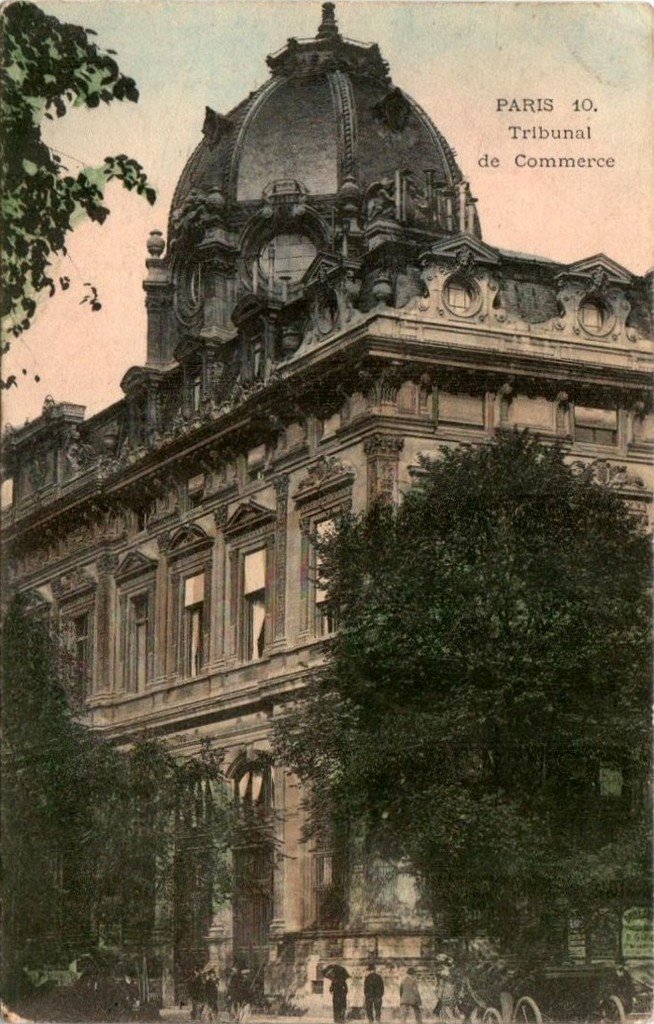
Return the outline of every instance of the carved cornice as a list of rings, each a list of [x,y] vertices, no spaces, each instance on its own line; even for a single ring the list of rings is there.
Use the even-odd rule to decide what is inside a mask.
[[[615,464],[605,459],[596,459],[589,462],[578,460],[570,464],[571,468],[579,473],[590,472],[597,483],[622,492],[628,492],[636,494],[642,498],[648,497],[643,479],[639,476],[629,473],[628,468],[625,464]]]
[[[77,596],[82,593],[94,589],[97,585],[97,581],[89,574],[85,568],[80,567],[76,567],[63,574],[58,578],[52,581],[52,589],[54,597],[59,602],[70,597]]]

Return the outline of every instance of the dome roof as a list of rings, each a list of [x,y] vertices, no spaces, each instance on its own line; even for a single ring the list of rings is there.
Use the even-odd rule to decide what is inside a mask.
[[[219,189],[231,209],[243,203],[259,202],[267,184],[285,179],[300,182],[310,195],[327,197],[357,186],[362,194],[370,184],[392,177],[395,172],[409,167],[417,184],[424,185],[428,171],[433,184],[450,185],[463,179],[450,146],[419,105],[393,84],[377,45],[352,42],[340,36],[334,16],[334,5],[326,2],[317,36],[310,40],[290,39],[283,49],[267,58],[272,78],[224,117],[207,107],[203,137],[183,171],[173,201],[173,210],[181,204],[193,188],[204,192]]]

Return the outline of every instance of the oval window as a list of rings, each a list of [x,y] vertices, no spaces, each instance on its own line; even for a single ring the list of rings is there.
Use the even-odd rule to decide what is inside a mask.
[[[455,279],[447,283],[444,296],[446,305],[451,312],[458,315],[465,315],[470,312],[474,298],[474,293],[471,287],[465,282]]]

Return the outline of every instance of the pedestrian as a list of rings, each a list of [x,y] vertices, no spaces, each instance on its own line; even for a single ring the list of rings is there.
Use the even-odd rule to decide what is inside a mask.
[[[338,975],[333,978],[330,989],[332,995],[333,1005],[333,1015],[335,1024],[342,1024],[345,1020],[347,1001],[348,986],[345,977]]]
[[[377,1021],[381,1021],[381,1010],[384,991],[384,985],[382,977],[377,973],[375,964],[371,962],[368,966],[366,975],[364,981],[364,997],[366,1014],[369,1022]]]
[[[217,1021],[218,1017],[218,987],[215,969],[211,969],[206,976],[205,987],[204,985],[206,1003],[208,1007],[211,1021]]]
[[[422,1024],[422,1002],[415,976],[415,970],[412,968],[408,968],[405,977],[402,981],[400,987],[400,995],[401,1017],[403,1024],[406,1024],[409,1014],[409,1009],[413,1009],[416,1024]]]
[[[231,972],[227,988],[227,1001],[229,1012],[234,1019],[238,1019],[238,1015],[240,1007],[243,1001],[243,988],[242,973],[240,967],[234,966]]]
[[[191,1020],[201,1020],[205,1002],[205,985],[203,973],[198,969],[194,969],[192,977],[189,986],[189,993],[191,1000]]]

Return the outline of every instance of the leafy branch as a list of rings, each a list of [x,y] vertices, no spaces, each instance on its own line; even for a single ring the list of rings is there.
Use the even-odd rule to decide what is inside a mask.
[[[38,297],[45,291],[51,297],[57,288],[52,272],[53,259],[67,254],[66,239],[81,215],[102,225],[111,211],[105,204],[105,187],[111,180],[120,180],[126,189],[144,197],[152,205],[157,196],[139,162],[123,154],[106,157],[100,168],[85,168],[73,175],[42,137],[43,120],[64,117],[71,109],[85,106],[92,109],[115,100],[137,102],[140,96],[134,80],[121,72],[111,50],[103,51],[92,40],[93,30],[61,22],[25,0],[6,6],[2,16],[3,42],[1,80],[3,94],[2,113],[2,215],[5,226],[2,248],[4,279],[1,311],[7,323],[7,333],[16,337],[29,328],[36,313]],[[67,277],[59,278],[59,286],[63,291],[71,284]],[[94,312],[102,306],[91,296],[88,303]]]

